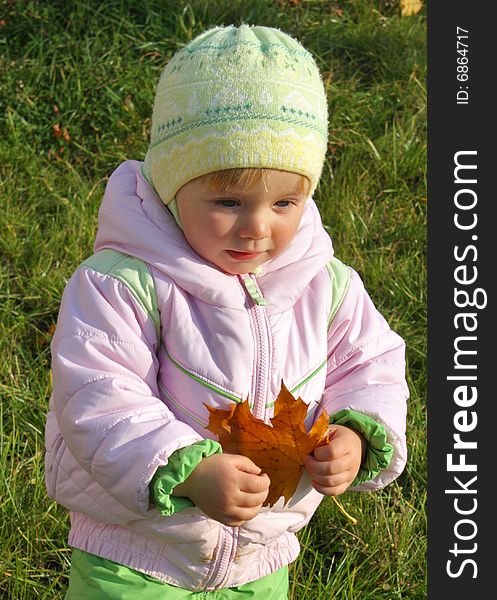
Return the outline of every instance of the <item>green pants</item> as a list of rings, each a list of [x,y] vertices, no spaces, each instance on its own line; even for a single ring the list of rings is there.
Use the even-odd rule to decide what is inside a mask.
[[[273,573],[260,579],[238,587],[212,591],[192,591],[166,584],[145,574],[114,562],[74,548],[72,555],[69,587],[64,600],[138,600],[142,598],[148,600],[234,600],[239,599],[287,600],[288,594],[288,567],[284,567]]]

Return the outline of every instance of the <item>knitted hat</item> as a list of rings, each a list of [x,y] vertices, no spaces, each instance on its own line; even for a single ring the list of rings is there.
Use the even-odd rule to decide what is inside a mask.
[[[157,87],[152,120],[151,139],[142,172],[166,205],[173,199],[177,191],[186,183],[199,176],[223,169],[255,167],[289,171],[307,176],[311,183],[310,194],[315,190],[321,174],[327,143],[327,103],[323,84],[317,67],[311,55],[294,39],[275,28],[245,25],[215,27],[204,32],[175,54],[163,71]]]

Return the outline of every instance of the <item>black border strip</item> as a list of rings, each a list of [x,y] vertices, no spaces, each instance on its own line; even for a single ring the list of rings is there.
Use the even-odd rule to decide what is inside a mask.
[[[494,596],[495,517],[491,513],[495,500],[497,463],[493,440],[497,435],[494,431],[497,381],[491,376],[497,371],[495,360],[497,329],[494,316],[495,304],[491,285],[492,268],[496,254],[493,238],[497,237],[493,176],[497,169],[494,165],[497,103],[494,99],[496,18],[494,3],[452,1],[448,3],[432,0],[428,7],[428,434],[428,597],[437,599],[447,591],[452,600],[468,600],[469,592],[485,598]]]

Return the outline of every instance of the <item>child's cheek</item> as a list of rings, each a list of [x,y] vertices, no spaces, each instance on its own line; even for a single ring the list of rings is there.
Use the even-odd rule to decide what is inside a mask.
[[[209,226],[211,236],[212,236],[218,239],[222,239],[228,236],[236,233],[236,217],[229,213],[225,214],[217,214],[213,216],[210,220],[210,228]]]

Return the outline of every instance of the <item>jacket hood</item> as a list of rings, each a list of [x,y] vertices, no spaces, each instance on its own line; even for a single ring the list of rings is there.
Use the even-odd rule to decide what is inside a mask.
[[[126,161],[115,170],[109,179],[98,216],[99,226],[94,247],[95,252],[107,248],[117,250],[141,259],[168,275],[182,289],[207,303],[227,308],[245,309],[246,295],[240,283],[240,276],[225,273],[198,255],[191,247],[167,209],[141,174],[142,163],[138,161]],[[257,282],[269,308],[277,312],[284,310],[295,304],[304,289],[314,277],[329,261],[333,255],[332,243],[322,224],[318,209],[313,200],[309,199],[306,204],[301,223],[291,244],[277,257],[263,264],[257,276]]]

